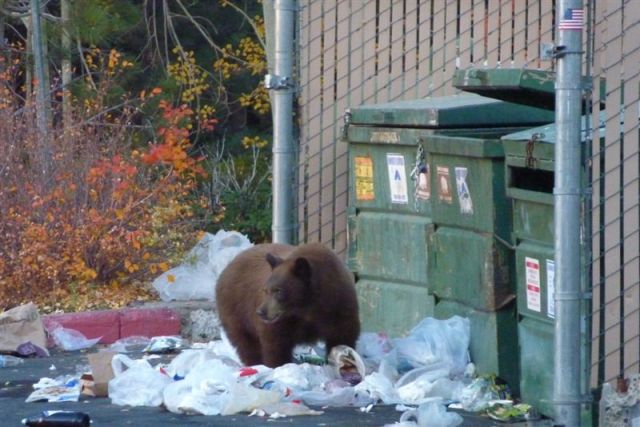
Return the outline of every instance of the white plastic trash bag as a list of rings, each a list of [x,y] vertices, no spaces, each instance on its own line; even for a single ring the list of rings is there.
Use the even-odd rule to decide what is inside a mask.
[[[175,371],[177,375],[187,372],[184,379],[173,383],[166,387],[163,394],[164,403],[168,410],[175,413],[211,415],[219,415],[227,405],[229,397],[229,391],[235,383],[237,368],[220,359],[216,359],[208,350],[195,350],[186,352],[178,356],[167,369],[170,373]],[[187,363],[192,363],[191,369],[186,368]]]
[[[214,235],[206,233],[187,255],[183,263],[165,272],[153,281],[153,286],[163,301],[180,300],[197,300],[202,299],[214,301],[215,297],[215,285],[220,274],[233,258],[241,252],[253,246],[246,236],[238,232],[220,230]]]
[[[122,406],[126,405],[131,406],[160,406],[163,401],[163,389],[173,381],[166,375],[153,368],[145,359],[134,360],[123,354],[116,354],[112,360],[112,367],[115,377],[109,381],[108,388],[108,394],[111,399],[113,404]]]

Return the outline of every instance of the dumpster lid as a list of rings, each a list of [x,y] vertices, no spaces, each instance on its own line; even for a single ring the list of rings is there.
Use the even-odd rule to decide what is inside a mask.
[[[488,97],[515,103],[551,110],[555,110],[555,72],[549,71],[526,69],[483,69],[471,68],[464,70],[457,70],[454,75],[453,82],[454,87],[463,91],[482,95]],[[599,92],[599,99],[604,100],[606,96],[606,80],[602,78],[593,83]],[[583,87],[589,87],[593,84],[588,76],[583,76]],[[587,111],[587,100],[583,96],[582,105],[583,114]],[[605,109],[604,102],[600,102],[600,108]]]
[[[464,70],[456,70],[453,81],[453,86],[458,89],[501,100],[523,104],[551,110],[555,109],[555,72],[526,69],[483,69],[471,68]]]
[[[509,103],[473,94],[460,94],[450,96],[401,101],[380,104],[359,106],[350,109],[350,123],[355,124],[391,127],[433,128],[491,127],[533,125],[552,122],[554,117],[552,112],[537,108]]]
[[[556,123],[549,123],[551,124],[544,125],[505,135],[501,137],[502,140],[507,141],[529,141],[533,139],[537,142],[540,142],[552,144],[556,143]],[[582,116],[581,123],[581,141],[583,142],[588,138],[588,133],[591,129],[587,130],[587,116]],[[600,112],[599,129],[600,132],[604,132],[605,117],[604,112]]]
[[[430,154],[435,153],[467,157],[484,158],[503,158],[505,153],[502,143],[496,139],[485,139],[474,137],[453,137],[437,134],[435,134],[429,137],[429,143],[425,145],[425,150]]]

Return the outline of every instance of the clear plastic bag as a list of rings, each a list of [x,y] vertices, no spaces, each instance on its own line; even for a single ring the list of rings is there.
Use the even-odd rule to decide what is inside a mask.
[[[386,334],[382,333],[365,332],[361,334],[356,344],[356,351],[362,358],[367,369],[367,374],[377,370],[383,358],[392,348],[391,342]]]
[[[118,354],[113,357],[112,362],[112,367],[115,377],[109,381],[108,388],[108,394],[111,399],[113,404],[117,405],[140,406],[160,406],[163,401],[163,389],[173,381],[166,375],[153,368],[146,360],[134,360],[122,354]]]
[[[448,400],[452,400],[458,396],[463,386],[462,382],[449,379],[449,370],[448,365],[444,362],[439,363],[412,370],[403,375],[395,384],[396,390],[403,403],[408,404],[420,404],[432,398],[437,397]]]
[[[468,350],[470,339],[470,327],[468,319],[456,316],[446,320],[441,320],[429,317],[425,318],[411,330],[410,334],[406,337],[394,340],[394,348],[392,352],[396,352],[399,372],[404,372],[431,364],[444,362],[449,365],[450,375],[454,376],[461,375],[469,361]]]
[[[89,348],[98,343],[102,337],[89,339],[79,331],[72,329],[62,327],[60,324],[54,323],[49,332],[56,345],[60,348],[66,351],[74,351]]]
[[[130,336],[125,338],[120,339],[111,344],[109,348],[114,351],[120,353],[129,353],[134,352],[141,351],[148,346],[151,341],[150,337],[142,336]]]

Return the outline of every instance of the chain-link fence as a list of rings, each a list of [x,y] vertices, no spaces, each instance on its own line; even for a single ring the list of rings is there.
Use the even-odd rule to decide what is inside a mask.
[[[594,133],[592,162],[593,190],[592,194],[593,234],[592,238],[593,298],[592,384],[600,384],[620,376],[627,376],[640,371],[640,223],[639,132],[640,90],[640,9],[636,1],[619,1],[595,2],[593,34],[594,47],[593,75],[598,84],[602,78],[604,91],[594,90],[594,113],[594,121],[602,109],[605,128],[604,134]]]
[[[450,94],[456,92],[450,83],[455,70],[471,67],[553,69],[553,62],[540,60],[540,44],[554,42],[555,2],[550,0],[322,0],[300,0],[299,33],[299,107],[300,151],[298,175],[298,237],[300,241],[320,241],[332,246],[340,253],[345,253],[347,245],[348,160],[346,142],[341,140],[342,115],[351,106]],[[592,184],[592,262],[589,266],[593,280],[592,354],[591,385],[601,384],[618,376],[639,372],[640,342],[640,240],[639,175],[640,9],[635,1],[612,0],[605,2],[589,2],[590,31],[584,37],[589,65],[584,69],[593,76],[595,84],[593,118],[598,118],[602,108],[606,127],[603,134],[593,133],[591,168]],[[601,79],[605,83],[603,92],[598,90]]]

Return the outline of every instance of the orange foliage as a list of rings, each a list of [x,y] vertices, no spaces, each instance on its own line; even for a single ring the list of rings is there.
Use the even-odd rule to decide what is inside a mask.
[[[190,155],[190,129],[195,118],[192,110],[184,106],[175,107],[163,100],[158,104],[163,118],[154,133],[154,142],[142,147],[133,147],[133,130],[127,126],[132,120],[134,109],[123,107],[117,114],[109,117],[108,124],[93,120],[84,122],[82,115],[75,118],[76,127],[64,130],[52,128],[47,136],[54,151],[50,169],[43,168],[46,158],[30,101],[23,103],[13,92],[10,68],[0,75],[0,239],[0,310],[28,301],[39,303],[44,310],[101,308],[122,306],[132,299],[150,298],[148,283],[161,272],[167,270],[194,242],[197,233],[193,205],[204,201],[193,200],[192,192],[203,173],[199,160]],[[160,95],[161,90],[152,90],[148,98],[138,99],[139,104]],[[51,170],[45,177],[42,170]]]

